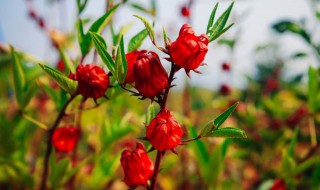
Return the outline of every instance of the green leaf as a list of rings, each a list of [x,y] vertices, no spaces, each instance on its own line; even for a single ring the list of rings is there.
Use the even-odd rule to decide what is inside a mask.
[[[309,68],[308,75],[308,105],[312,113],[315,113],[317,109],[317,104],[316,102],[318,90],[318,71],[314,68],[310,66]]]
[[[119,33],[115,35],[114,32],[114,31],[112,28],[113,32],[112,30],[113,34],[113,43],[115,47],[120,41],[121,37],[122,36],[126,33],[127,33],[130,28],[133,24],[133,22],[131,22],[121,27]]]
[[[279,33],[290,32],[300,35],[307,43],[311,44],[311,38],[310,36],[304,28],[297,23],[288,20],[284,20],[279,22],[278,22],[273,25],[273,29],[277,32]]]
[[[207,134],[211,131],[214,130],[215,126],[214,125],[214,120],[210,120],[212,121],[209,121],[206,125],[201,131],[199,135],[200,137],[201,135],[201,137],[206,135]]]
[[[81,1],[83,0],[77,0],[77,2],[78,14],[82,14],[81,13],[84,9],[88,1],[89,0],[84,0],[84,2]]]
[[[115,11],[119,6],[121,4],[117,4],[108,11],[94,22],[89,29],[88,33],[84,34],[83,29],[82,23],[81,19],[78,23],[78,39],[79,41],[82,54],[83,57],[90,51],[91,47],[91,37],[90,32],[99,33],[100,33],[110,20],[113,15]]]
[[[229,25],[228,27],[224,28],[227,22],[233,6],[234,4],[234,2],[231,3],[231,4],[225,12],[221,15],[213,26],[211,30],[207,33],[209,36],[209,40],[210,42],[217,38],[231,27],[234,24]]]
[[[217,127],[215,129],[217,130],[233,112],[235,110],[239,103],[237,101],[234,105],[229,108],[215,119],[214,121],[214,125]]]
[[[124,81],[125,81],[127,69],[127,63],[125,55],[124,46],[123,36],[122,35],[119,46],[118,47],[116,58],[115,67],[115,77],[121,85]]]
[[[130,6],[138,10],[143,12],[154,16],[154,10],[152,9],[145,8],[145,7],[138,4],[129,4]]]
[[[61,57],[63,62],[66,66],[67,70],[67,74],[69,70],[70,71],[73,73],[77,72],[76,71],[76,70],[73,63],[69,57],[68,57],[63,49],[63,48],[60,47],[59,49],[60,57]]]
[[[37,89],[37,87],[36,83],[31,83],[25,91],[23,95],[22,101],[21,104],[24,109],[29,103],[31,99],[35,93]]]
[[[138,33],[130,39],[128,46],[128,52],[131,52],[138,49],[142,44],[144,40],[147,36],[148,35],[148,31],[145,29],[144,29]]]
[[[294,156],[294,149],[298,139],[299,129],[300,128],[296,128],[294,132],[293,137],[291,139],[290,144],[288,150],[288,155],[293,158]]]
[[[216,129],[212,131],[211,131],[203,137],[219,137],[236,138],[246,138],[246,133],[242,129],[231,127],[225,127],[220,129]]]
[[[91,39],[88,39],[84,33],[82,20],[80,18],[77,23],[77,30],[78,40],[81,51],[83,57],[89,52],[90,40]]]
[[[219,41],[218,39],[218,44],[225,45],[232,49],[233,49],[233,48],[235,44],[235,40],[229,39],[220,39]]]
[[[51,168],[50,175],[49,181],[50,179],[51,188],[55,189],[61,186],[62,185],[61,182],[63,178],[63,177],[66,173],[70,162],[69,158],[65,158],[61,160],[57,163],[56,164],[54,157],[56,157],[52,155],[52,156],[50,159],[50,164]]]
[[[111,56],[107,51],[106,49],[106,45],[105,41],[99,34],[91,32],[89,32],[90,34],[95,47],[103,62],[107,67],[112,74],[115,74],[115,63]]]
[[[206,34],[208,35],[213,24],[216,11],[218,7],[219,2],[218,4],[217,2],[211,14],[208,22]]]
[[[70,79],[58,71],[46,65],[40,64],[39,65],[54,81],[58,83],[61,88],[72,95],[76,94],[78,82],[71,79]]]
[[[145,124],[148,125],[149,125],[152,119],[156,116],[155,111],[154,104],[151,103],[148,107],[147,111],[146,116]]]
[[[138,15],[132,15],[134,16],[141,20],[145,26],[148,32],[150,38],[153,43],[155,43],[154,30],[151,24],[144,18]]]
[[[13,68],[12,66],[13,72],[14,83],[16,99],[18,103],[20,109],[24,109],[25,105],[24,106],[23,98],[26,88],[26,81],[24,72],[22,67],[21,60],[14,48],[11,46],[10,45],[11,51],[12,60]]]
[[[97,33],[101,33],[101,32],[103,29],[111,19],[111,18],[113,15],[115,11],[119,6],[121,4],[118,4],[114,6],[102,16],[93,23],[90,28],[89,31]]]
[[[164,27],[162,27],[163,31],[163,35],[165,47],[166,46],[167,48],[170,43],[170,41],[168,37],[167,38],[167,34],[166,31]]]

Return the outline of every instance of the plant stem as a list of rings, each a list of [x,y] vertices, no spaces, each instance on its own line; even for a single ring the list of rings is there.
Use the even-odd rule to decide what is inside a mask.
[[[194,141],[200,139],[202,137],[200,135],[196,137],[191,139],[186,140],[182,140],[183,143],[188,142]]]
[[[42,177],[40,187],[39,189],[42,190],[47,190],[46,183],[48,177],[49,167],[49,160],[52,149],[52,140],[53,134],[55,130],[64,116],[65,115],[65,111],[67,107],[70,103],[76,96],[72,95],[67,101],[62,108],[59,113],[53,125],[48,131],[48,139],[46,151],[44,161]]]
[[[161,110],[164,110],[166,107],[167,100],[168,96],[171,86],[174,76],[175,72],[175,66],[174,62],[171,62],[171,69],[168,81],[168,86],[165,91],[163,101],[161,106]]]
[[[157,153],[156,157],[156,161],[153,175],[151,179],[151,183],[150,188],[147,189],[151,190],[154,190],[155,188],[156,183],[158,174],[159,173],[161,160],[164,153],[164,152],[158,150]]]

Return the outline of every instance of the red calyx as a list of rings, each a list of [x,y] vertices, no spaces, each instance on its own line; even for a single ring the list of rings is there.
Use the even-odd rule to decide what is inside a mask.
[[[57,152],[62,152],[67,153],[72,151],[75,147],[80,137],[80,132],[79,128],[71,126],[64,126],[66,127],[62,127],[55,129],[52,139],[52,143]]]

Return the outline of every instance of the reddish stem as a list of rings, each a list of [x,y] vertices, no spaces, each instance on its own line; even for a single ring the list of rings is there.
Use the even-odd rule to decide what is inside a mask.
[[[157,153],[155,166],[153,175],[151,179],[151,183],[150,188],[147,189],[151,190],[154,190],[156,185],[157,177],[160,169],[160,165],[162,157],[164,153],[164,152],[158,150]]]
[[[171,62],[171,69],[168,81],[168,86],[165,91],[163,100],[161,106],[161,110],[164,110],[166,107],[167,100],[171,86],[174,76],[175,72],[175,67],[176,69],[174,62]]]
[[[48,138],[47,147],[44,160],[43,170],[41,182],[39,190],[45,190],[47,189],[46,182],[48,177],[49,167],[49,161],[50,155],[52,151],[52,140],[53,134],[55,130],[58,126],[60,122],[65,115],[65,111],[70,102],[77,96],[71,96],[64,105],[58,115],[53,125],[48,131]]]

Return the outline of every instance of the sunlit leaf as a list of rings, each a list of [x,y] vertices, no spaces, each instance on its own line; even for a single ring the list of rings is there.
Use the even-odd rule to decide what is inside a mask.
[[[148,107],[147,111],[146,116],[145,124],[148,125],[149,125],[152,119],[156,116],[155,111],[154,104],[150,104]]]
[[[154,30],[151,24],[144,18],[138,15],[133,15],[142,21],[146,28],[148,32],[150,38],[153,43],[155,43]]]
[[[105,41],[99,34],[91,32],[89,32],[90,34],[95,47],[103,62],[106,65],[110,72],[114,74],[115,72],[115,63],[110,54],[108,53],[106,49],[106,45]]]
[[[316,112],[317,108],[316,97],[317,99],[318,87],[318,71],[312,67],[310,65],[308,75],[308,105],[310,109],[313,113]]]
[[[40,64],[39,65],[53,80],[59,84],[59,86],[67,92],[73,95],[76,93],[77,89],[78,82],[71,79],[70,79],[58,71],[46,65]]]
[[[124,81],[126,77],[127,67],[127,63],[125,55],[124,46],[123,35],[121,38],[116,57],[115,68],[115,76],[119,83],[122,84]]]
[[[20,108],[20,109],[24,109],[25,105],[24,106],[23,98],[26,88],[26,83],[25,74],[23,70],[20,57],[17,54],[12,46],[10,46],[11,50],[12,61],[13,67],[12,66],[13,72],[13,77],[14,81],[15,93],[16,99]]]
[[[130,39],[128,46],[128,52],[131,52],[138,49],[142,44],[144,40],[148,35],[148,31],[145,29],[144,29],[138,33]]]
[[[225,128],[216,129],[211,131],[204,136],[205,137],[218,137],[235,138],[246,138],[246,133],[242,129],[231,127],[223,127]]]

